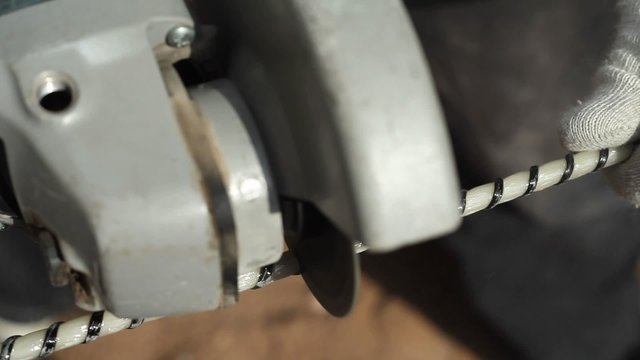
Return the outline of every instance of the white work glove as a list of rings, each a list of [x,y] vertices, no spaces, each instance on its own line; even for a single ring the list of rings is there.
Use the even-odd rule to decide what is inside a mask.
[[[607,61],[598,71],[596,79],[597,87],[593,94],[565,117],[562,122],[560,134],[562,143],[568,150],[577,151],[594,150],[617,146],[631,142],[638,138],[640,119],[640,0],[620,0],[621,21],[613,49],[609,55]],[[608,176],[615,190],[636,206],[640,206],[640,151],[636,151],[627,162],[608,170]]]

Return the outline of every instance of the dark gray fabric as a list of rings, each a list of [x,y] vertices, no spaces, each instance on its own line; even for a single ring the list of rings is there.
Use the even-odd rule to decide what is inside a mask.
[[[557,133],[562,113],[591,91],[593,74],[604,58],[612,40],[617,19],[615,0],[518,0],[490,0],[415,7],[412,14],[447,111],[447,116],[460,159],[461,173],[473,175],[463,179],[464,185],[473,186],[479,181],[485,182],[562,156],[565,150],[560,147]],[[601,212],[620,206],[607,190],[592,179],[582,183],[551,190],[518,203],[519,208],[547,224],[576,223],[599,217]],[[583,198],[585,192],[590,192],[591,206],[573,207],[569,214],[559,203],[572,204]]]
[[[365,269],[390,289],[401,293],[485,358],[613,360],[630,358],[640,339],[639,296],[635,271],[639,250],[640,213],[614,195],[601,175],[595,175],[493,210],[466,218],[461,231],[447,238],[365,261]],[[565,152],[559,145],[557,131],[562,113],[591,90],[591,79],[611,44],[618,15],[613,0],[550,0],[424,1],[409,1],[412,16],[429,59],[446,111],[464,185],[473,186],[562,156]],[[431,295],[405,291],[397,274],[424,274],[424,291]],[[456,312],[449,306],[465,314],[466,322],[454,321]],[[436,265],[449,257],[453,263],[444,270]],[[450,282],[459,284],[444,287],[437,285]],[[420,256],[427,261],[410,261]]]
[[[640,228],[637,214],[617,213],[618,218],[607,218],[589,224],[588,229],[581,232],[571,227],[550,229],[524,219],[503,208],[493,213],[483,213],[469,219],[461,231],[447,240],[447,245],[461,262],[467,290],[475,307],[517,350],[522,359],[625,359],[627,354],[635,348],[640,338],[640,318],[638,312],[637,280],[634,276],[638,252],[638,243],[626,231],[637,232]]]

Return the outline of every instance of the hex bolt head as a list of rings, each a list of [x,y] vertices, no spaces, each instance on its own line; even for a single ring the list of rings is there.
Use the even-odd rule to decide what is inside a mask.
[[[180,25],[172,28],[167,34],[165,40],[166,44],[172,47],[181,48],[190,45],[193,41],[195,37],[195,31],[192,27],[184,25]]]

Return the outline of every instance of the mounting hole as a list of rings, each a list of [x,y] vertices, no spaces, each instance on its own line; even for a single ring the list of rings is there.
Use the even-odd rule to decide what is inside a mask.
[[[67,76],[49,73],[41,77],[36,88],[36,95],[39,106],[46,111],[56,113],[62,112],[70,108],[74,101],[75,91],[71,81]]]

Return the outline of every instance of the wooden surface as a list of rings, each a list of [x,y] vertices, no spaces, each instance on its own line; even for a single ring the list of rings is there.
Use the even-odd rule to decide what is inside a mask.
[[[214,359],[236,360],[245,359],[399,359],[470,360],[478,358],[467,349],[449,337],[420,312],[400,298],[388,294],[372,281],[365,277],[356,309],[348,318],[339,319],[329,316],[312,297],[299,276],[279,282],[261,290],[242,293],[240,304],[232,308],[211,312],[168,318],[145,324],[136,330],[128,331],[100,339],[94,343],[62,351],[52,358],[59,360],[86,359],[170,359],[181,360]]]

